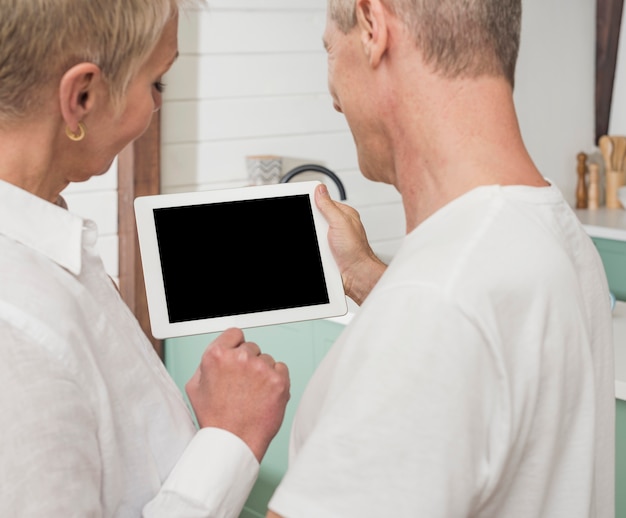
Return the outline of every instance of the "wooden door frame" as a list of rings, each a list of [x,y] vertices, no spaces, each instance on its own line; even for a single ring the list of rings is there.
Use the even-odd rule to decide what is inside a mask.
[[[623,7],[623,0],[596,0],[596,58],[595,69],[596,73],[595,102],[595,141],[596,145],[601,136],[608,133],[618,48]]]
[[[142,195],[159,194],[160,187],[160,112],[156,112],[148,129],[142,136],[122,151],[118,158],[118,194],[119,284],[122,297],[135,315],[159,355],[163,360],[163,343],[151,335],[142,266],[139,251],[133,204],[135,198]]]
[[[150,330],[142,269],[139,254],[133,207],[134,198],[141,195],[160,193],[160,115],[157,111],[149,128],[144,135],[124,150],[120,155],[118,161],[119,278],[121,295],[135,315],[160,356],[164,356],[162,342],[152,337]],[[608,129],[623,5],[623,0],[596,0],[596,53],[595,126],[595,143]]]

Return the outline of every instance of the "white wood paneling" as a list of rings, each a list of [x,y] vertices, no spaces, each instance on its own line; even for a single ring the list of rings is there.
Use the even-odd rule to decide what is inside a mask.
[[[371,181],[365,178],[358,169],[346,170],[342,171],[338,169],[341,173],[341,179],[350,195],[350,204],[358,209],[369,205],[390,204],[399,204],[401,200],[400,196],[394,187],[390,185]]]
[[[365,206],[359,208],[361,219],[366,229],[369,240],[373,242],[394,239],[400,239],[405,235],[404,218],[402,207],[396,203]]]
[[[323,134],[307,134],[291,136],[278,136],[266,138],[238,139],[223,141],[180,144],[164,144],[162,151],[162,187],[165,192],[187,185],[193,191],[193,185],[237,181],[243,182],[247,180],[245,161],[245,155],[271,154],[285,157],[285,167],[289,168],[289,163],[320,163],[338,172],[347,169],[355,169],[356,155],[351,134],[345,130],[344,132]]]
[[[99,190],[97,191],[78,193],[67,193],[64,197],[68,206],[69,210],[78,214],[85,218],[92,220],[97,224],[99,236],[117,234],[118,229],[117,208],[117,192],[110,190]]]
[[[102,175],[93,177],[86,182],[74,183],[70,184],[63,192],[64,196],[69,193],[83,193],[93,191],[115,191],[117,188],[117,171],[115,163],[114,165],[109,171]]]
[[[274,9],[289,10],[309,10],[314,9],[321,10],[326,8],[326,0],[263,0],[261,8],[259,0],[208,0],[208,5],[210,10],[217,10],[221,9],[230,10],[253,10],[257,9],[270,10]]]
[[[179,47],[181,54],[218,54],[251,53],[259,54],[281,52],[302,52],[319,51],[322,47],[322,36],[326,18],[324,10],[298,11],[267,10],[260,6],[257,10],[234,10],[194,11],[181,16],[181,25],[179,33]]]
[[[337,132],[346,129],[345,119],[332,109],[332,105],[329,95],[268,97],[168,102],[163,108],[163,117],[168,123],[163,126],[162,133],[163,141],[167,143],[181,143],[277,136],[302,135],[313,133]]]
[[[327,94],[326,59],[324,52],[303,52],[298,53],[245,54],[225,55],[184,55],[180,57],[165,78],[168,101],[186,100],[237,98],[243,97],[276,96],[303,94]]]

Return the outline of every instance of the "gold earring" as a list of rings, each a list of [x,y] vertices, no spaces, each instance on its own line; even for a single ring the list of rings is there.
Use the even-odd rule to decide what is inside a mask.
[[[84,138],[86,134],[86,130],[85,126],[82,122],[78,122],[78,133],[73,133],[70,128],[66,126],[66,127],[65,131],[67,136],[70,140],[75,141],[75,142],[80,141]]]

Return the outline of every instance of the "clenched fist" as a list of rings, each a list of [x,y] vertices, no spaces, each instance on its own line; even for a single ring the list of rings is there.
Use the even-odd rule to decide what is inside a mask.
[[[283,420],[286,406],[290,396],[290,381],[287,367],[284,363],[276,362],[269,354],[262,354],[258,345],[252,342],[246,342],[242,330],[233,328],[226,331],[209,345],[203,355],[199,367],[186,385],[186,391],[197,418],[200,427],[214,427],[227,430],[241,438],[250,448],[260,463],[270,442],[278,431]]]

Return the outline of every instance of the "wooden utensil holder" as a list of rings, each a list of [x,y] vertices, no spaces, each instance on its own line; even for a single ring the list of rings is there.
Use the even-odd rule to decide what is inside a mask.
[[[617,192],[618,188],[626,184],[626,174],[622,171],[618,171],[610,170],[606,172],[606,208],[623,208],[619,200]]]
[[[598,209],[600,205],[600,189],[599,166],[597,163],[591,163],[588,168],[589,170],[589,180],[587,200],[587,209]]]

